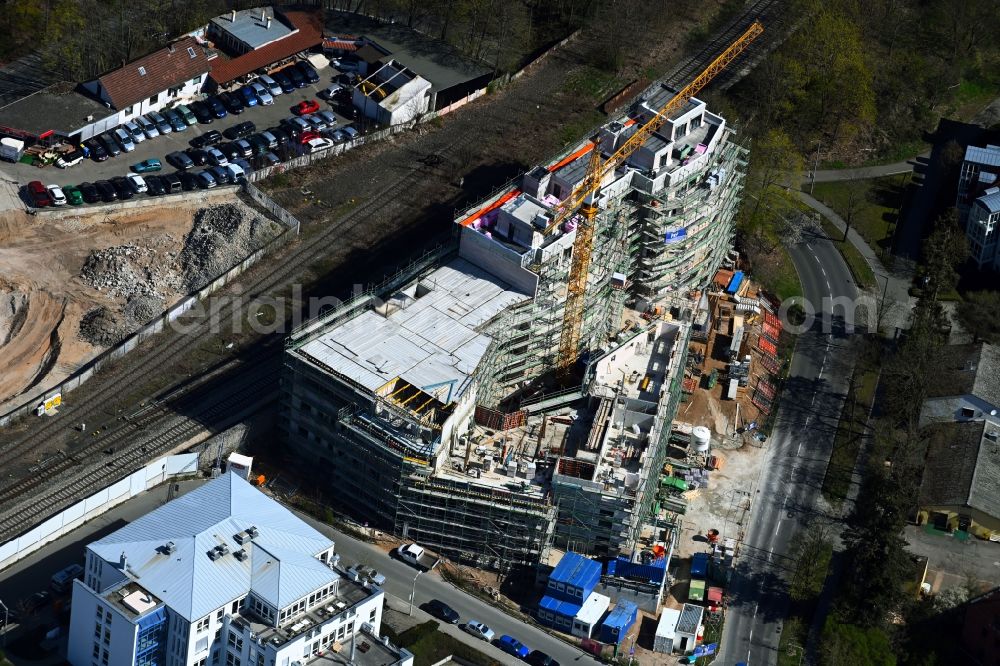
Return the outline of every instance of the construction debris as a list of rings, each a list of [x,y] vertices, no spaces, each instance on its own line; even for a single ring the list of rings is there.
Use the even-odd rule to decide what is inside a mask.
[[[185,244],[180,256],[185,285],[191,290],[199,289],[241,261],[275,235],[279,230],[276,224],[245,207],[229,204],[221,204],[202,209],[196,213],[194,227],[185,239]]]
[[[79,335],[84,340],[95,346],[102,347],[109,347],[118,343],[128,335],[129,331],[122,316],[105,306],[101,306],[90,310],[81,318]]]

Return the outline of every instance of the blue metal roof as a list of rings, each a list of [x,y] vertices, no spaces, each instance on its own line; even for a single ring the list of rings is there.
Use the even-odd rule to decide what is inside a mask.
[[[116,567],[123,553],[126,557],[128,575],[186,619],[193,622],[251,591],[279,608],[338,579],[338,575],[314,556],[333,547],[333,542],[235,474],[228,473],[172,501],[88,546],[89,550]],[[252,526],[258,528],[259,536],[240,545],[233,536]],[[207,553],[223,543],[230,553],[213,560]],[[242,548],[250,555],[243,562],[232,554]],[[174,553],[167,555],[163,548],[167,542],[174,542]]]
[[[994,213],[1000,211],[1000,192],[994,192],[994,193],[981,196],[975,201],[991,213]]]
[[[572,618],[576,617],[582,607],[582,604],[564,601],[545,595],[539,603],[539,607],[548,610],[557,615]]]
[[[1000,146],[988,145],[986,147],[968,146],[965,155],[965,161],[982,165],[995,166],[1000,166]]]
[[[567,552],[559,562],[550,576],[550,581],[559,582],[586,590],[585,597],[600,580],[602,566],[599,563],[575,552]]]
[[[637,605],[627,600],[618,601],[615,607],[604,621],[603,626],[614,627],[621,629],[628,627],[635,621],[637,613]]]

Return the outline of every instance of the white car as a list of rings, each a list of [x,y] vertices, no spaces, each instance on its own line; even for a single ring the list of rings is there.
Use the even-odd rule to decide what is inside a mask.
[[[327,100],[331,100],[345,88],[341,85],[335,84],[317,93],[317,96],[323,99]]]
[[[55,184],[46,185],[46,189],[52,201],[52,206],[59,206],[64,205],[68,202],[61,187]]]
[[[83,159],[83,152],[78,150],[73,150],[72,152],[60,155],[56,162],[56,166],[63,169],[75,166],[81,163]]]
[[[491,643],[495,635],[495,632],[483,623],[471,619],[467,624],[463,625],[462,629],[474,636]]]
[[[275,97],[284,93],[280,85],[272,77],[265,75],[258,76],[258,81],[260,82],[270,91],[271,95]]]
[[[274,101],[273,97],[268,89],[261,82],[255,81],[249,84],[250,86],[260,100],[261,104],[266,105],[272,105]]]
[[[325,150],[334,146],[334,142],[329,139],[323,138],[315,138],[309,140],[306,145],[309,153],[315,153],[319,151]]]
[[[144,179],[141,175],[132,173],[126,176],[130,186],[135,193],[146,193],[148,189]]]
[[[205,149],[209,156],[209,163],[213,166],[227,166],[229,162],[226,156],[221,151],[214,147],[210,147]]]

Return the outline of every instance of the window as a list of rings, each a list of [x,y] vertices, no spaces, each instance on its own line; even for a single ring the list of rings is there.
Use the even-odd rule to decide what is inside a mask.
[[[374,623],[376,618],[377,610],[377,608],[373,608],[370,613],[369,622]]]
[[[103,643],[107,646],[110,642],[110,630],[106,628],[104,631],[103,639]]]
[[[100,655],[100,649],[99,644],[95,643],[93,647],[93,656],[96,660]]]
[[[198,75],[193,79],[192,80],[194,84],[200,84],[202,81],[203,77],[202,75]],[[190,48],[189,51],[191,50]]]
[[[96,617],[98,622],[102,621],[103,615],[103,608],[99,607],[96,610]]]
[[[95,626],[95,632],[94,637],[99,640],[101,636],[102,630],[102,626],[100,622],[101,621],[98,621]]]
[[[222,622],[224,614],[224,608],[220,608],[217,612],[216,617],[216,621],[218,622]]]
[[[207,658],[204,657],[199,660],[195,662],[194,666],[206,666],[206,664]]]
[[[196,53],[192,47],[188,47],[187,50],[188,53],[190,58],[192,58],[192,59],[196,57]],[[201,76],[199,74],[198,80],[196,80],[196,83],[200,81]]]
[[[140,76],[145,76],[146,74],[146,70],[143,65],[138,67],[138,72]]]
[[[231,608],[231,613],[235,615],[239,612],[239,609],[241,600],[238,599],[233,602]]]
[[[205,631],[209,628],[210,620],[210,616],[206,616],[198,621],[196,627],[196,631],[201,632]]]
[[[227,652],[227,658],[226,660],[227,666],[241,666],[241,662],[240,658],[236,656],[231,652]]]

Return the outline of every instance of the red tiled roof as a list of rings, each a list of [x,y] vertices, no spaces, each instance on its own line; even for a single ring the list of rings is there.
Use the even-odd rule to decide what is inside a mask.
[[[355,51],[359,48],[357,42],[353,40],[349,40],[341,38],[339,39],[333,39],[327,38],[323,40],[322,45],[324,49],[330,49],[346,51]]]
[[[100,84],[116,109],[123,109],[174,86],[179,85],[210,69],[206,54],[195,38],[188,37],[174,43],[170,46],[150,54],[102,76],[98,79]],[[195,52],[193,58],[188,51],[189,47]],[[146,73],[140,74],[140,66]]]
[[[282,14],[297,30],[295,33],[241,56],[231,59],[216,58],[210,62],[211,70],[209,76],[218,84],[222,85],[270,64],[311,48],[322,43],[322,20],[319,12],[309,11],[287,11]]]

